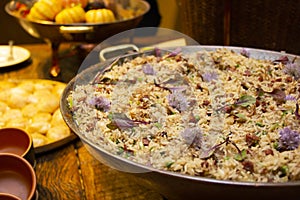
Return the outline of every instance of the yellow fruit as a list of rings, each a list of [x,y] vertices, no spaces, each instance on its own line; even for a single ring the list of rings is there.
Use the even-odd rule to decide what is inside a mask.
[[[96,9],[87,11],[85,15],[86,21],[86,22],[91,23],[106,23],[113,22],[115,21],[115,17],[113,12],[111,10],[103,8],[104,9]]]
[[[56,23],[75,23],[84,22],[85,20],[85,12],[83,8],[79,5],[78,6],[70,7],[71,8],[66,8],[56,15],[55,20]]]
[[[53,21],[56,15],[62,10],[62,6],[60,0],[40,0],[36,2],[30,10],[29,14],[27,16],[28,19],[33,20],[44,20]]]

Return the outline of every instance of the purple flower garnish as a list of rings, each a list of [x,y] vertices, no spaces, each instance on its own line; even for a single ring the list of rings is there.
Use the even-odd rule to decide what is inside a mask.
[[[291,95],[286,95],[285,98],[286,101],[296,101],[297,100],[296,97],[295,97]]]
[[[98,110],[106,112],[109,111],[111,105],[110,101],[106,98],[101,96],[97,97],[96,97],[92,99],[91,99],[89,103],[94,106],[97,108],[95,109],[99,109]]]
[[[218,78],[218,74],[215,72],[204,72],[206,73],[202,74],[202,77],[205,82],[210,82],[214,80],[217,80]]]
[[[281,151],[292,150],[297,149],[300,143],[300,136],[298,132],[290,129],[289,127],[285,127],[284,129],[280,130],[279,134],[280,134],[279,142],[278,146],[279,144],[278,149]]]
[[[250,52],[247,50],[243,48],[241,52],[239,53],[242,55],[247,58],[251,57],[250,56]]]
[[[285,69],[284,67],[283,72],[292,76],[297,80],[300,78],[300,67],[299,63],[298,65],[295,63],[289,62],[285,65]]]
[[[186,97],[183,93],[182,91],[178,90],[174,90],[172,93],[167,96],[167,99],[170,106],[176,109],[180,112],[185,111],[188,109],[189,105],[188,99]]]
[[[153,66],[148,63],[147,63],[143,65],[142,68],[144,74],[149,75],[155,75],[155,72]]]
[[[291,95],[286,95],[285,97],[285,101],[292,101],[296,102],[296,108],[294,113],[297,119],[300,120],[299,107],[299,105],[297,101],[297,98]]]

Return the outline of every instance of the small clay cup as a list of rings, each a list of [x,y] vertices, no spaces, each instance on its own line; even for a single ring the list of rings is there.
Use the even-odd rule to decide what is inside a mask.
[[[10,153],[18,155],[25,158],[25,159],[29,161],[32,166],[35,167],[35,162],[36,164],[35,158],[35,154],[33,146],[33,143],[31,135],[23,130],[16,128],[3,128],[1,129],[0,130],[0,153]]]
[[[6,193],[0,193],[0,200],[22,200],[20,198],[14,195]]]
[[[11,194],[6,196],[6,198],[11,198],[15,197],[24,200],[36,200],[36,184],[37,186],[35,171],[31,164],[25,159],[15,154],[9,153],[0,153],[0,194],[4,195],[7,194]]]

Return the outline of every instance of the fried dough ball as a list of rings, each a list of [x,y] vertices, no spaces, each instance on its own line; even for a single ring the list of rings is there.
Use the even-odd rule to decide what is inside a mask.
[[[32,117],[32,122],[40,122],[38,121],[50,122],[52,118],[52,115],[49,113],[44,112],[40,112],[38,113]]]
[[[18,118],[11,120],[6,123],[6,127],[10,127],[17,128],[21,129],[26,130],[27,125],[28,123],[28,119],[24,118]]]
[[[0,114],[4,113],[4,111],[5,113],[7,109],[9,109],[8,105],[5,103],[0,101]]]
[[[43,134],[46,134],[48,130],[51,126],[50,121],[52,117],[51,114],[47,113],[37,113],[36,115],[32,117],[31,122],[31,124],[30,122],[27,128],[27,131],[32,133],[35,132]]]
[[[9,109],[2,115],[2,119],[6,124],[8,121],[15,120],[20,118],[24,118],[23,117],[21,110],[17,109]]]
[[[51,123],[52,127],[53,126],[60,124],[65,124],[64,120],[61,113],[61,112],[59,108],[53,113]]]
[[[7,90],[0,90],[0,101],[3,102],[7,103],[7,99],[10,93],[8,88]]]
[[[59,106],[59,100],[56,95],[46,90],[39,90],[34,93],[34,96],[38,99],[38,103],[36,103],[36,109],[40,111],[51,113],[53,113]]]
[[[33,93],[34,89],[35,91],[35,86],[33,82],[29,81],[24,81],[18,84],[18,88],[22,89],[29,93]]]
[[[36,147],[48,144],[50,142],[48,138],[45,136],[39,133],[32,133],[31,136],[32,136],[33,146]]]
[[[60,125],[58,126],[54,126],[49,129],[46,135],[49,139],[50,141],[54,141],[62,139],[70,135],[70,129],[65,125]]]
[[[32,118],[33,117],[38,113],[38,110],[36,109],[36,105],[32,104],[28,104],[22,108],[22,113],[24,117]]]
[[[70,136],[70,130],[69,128],[64,121],[64,120],[61,113],[60,109],[57,109],[52,116],[51,125],[51,127],[48,131],[46,135],[48,137],[52,140],[58,140],[67,137],[69,134]]]
[[[10,107],[15,108],[21,108],[25,106],[28,102],[28,99],[29,93],[25,90],[21,88],[17,87],[15,88],[10,89],[9,94],[6,98],[7,98],[7,103]]]
[[[54,86],[52,84],[44,83],[40,82],[42,83],[35,83],[35,90],[36,90],[39,91],[37,90],[51,91],[52,90]]]
[[[27,81],[28,80],[19,82],[0,81],[0,128],[9,127],[21,128],[31,134],[34,147],[42,146],[69,136],[71,132],[69,128],[65,123],[59,108],[59,103],[62,92],[65,88],[65,84],[54,84],[50,82],[45,82]]]

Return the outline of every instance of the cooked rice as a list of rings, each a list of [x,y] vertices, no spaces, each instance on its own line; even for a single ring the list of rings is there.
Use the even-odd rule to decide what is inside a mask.
[[[191,175],[208,177],[225,180],[264,182],[282,182],[300,180],[300,148],[297,144],[293,149],[279,148],[280,132],[285,126],[294,131],[299,131],[299,120],[295,114],[296,106],[296,99],[299,95],[299,83],[292,75],[284,73],[285,65],[281,62],[274,63],[268,60],[261,60],[247,57],[226,48],[214,51],[202,51],[183,57],[179,55],[162,57],[148,56],[139,57],[128,61],[119,66],[114,66],[104,74],[100,82],[96,84],[77,85],[69,99],[74,118],[82,134],[92,142],[109,151],[137,162],[160,169]],[[285,99],[278,97],[283,91],[285,95]]]

